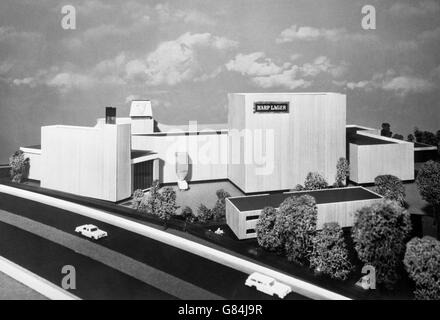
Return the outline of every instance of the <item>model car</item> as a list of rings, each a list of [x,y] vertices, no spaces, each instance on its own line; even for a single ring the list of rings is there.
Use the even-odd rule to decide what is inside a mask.
[[[255,287],[257,290],[272,296],[275,295],[282,299],[292,291],[290,287],[284,284],[279,282],[272,278],[262,274],[255,272],[246,279],[245,285],[251,287]]]
[[[96,240],[107,236],[108,235],[106,231],[101,230],[97,227],[94,225],[90,224],[86,224],[86,225],[79,226],[75,228],[75,232],[79,233],[86,237]]]

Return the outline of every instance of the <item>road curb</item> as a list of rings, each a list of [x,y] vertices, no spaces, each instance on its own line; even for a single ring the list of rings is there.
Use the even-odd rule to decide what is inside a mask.
[[[67,201],[4,185],[0,185],[0,191],[15,196],[42,203],[47,205],[56,207],[98,220],[153,239],[208,259],[248,274],[255,272],[261,273],[276,279],[290,286],[294,292],[312,299],[325,300],[351,300],[350,298],[285,274],[221,251],[181,237],[123,218],[95,209]]]

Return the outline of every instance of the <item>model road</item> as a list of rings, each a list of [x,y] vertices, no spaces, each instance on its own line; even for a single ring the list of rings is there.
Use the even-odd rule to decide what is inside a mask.
[[[241,272],[188,252],[106,223],[85,217],[81,215],[25,199],[6,194],[0,193],[0,208],[12,213],[55,228],[79,237],[74,231],[77,226],[91,223],[108,232],[108,237],[95,242],[104,247],[120,253],[133,259],[226,299],[276,299],[243,285],[248,275]],[[68,264],[81,267],[81,273],[78,277],[78,291],[74,293],[81,298],[102,299],[110,298],[133,299],[170,299],[175,298],[157,288],[152,287],[140,281],[55,243],[24,231],[4,232],[0,229],[1,238],[0,243],[0,255],[4,255],[8,259],[22,266],[56,284],[60,284],[62,266]],[[292,292],[286,299],[303,299],[305,298]],[[113,276],[119,290],[110,285],[113,281]],[[6,229],[14,227],[3,224],[0,227]],[[80,285],[85,287],[79,291]],[[3,238],[8,234],[8,239]]]

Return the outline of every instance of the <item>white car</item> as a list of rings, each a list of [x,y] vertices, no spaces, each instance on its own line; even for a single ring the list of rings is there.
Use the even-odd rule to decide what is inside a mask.
[[[257,290],[272,296],[275,295],[282,299],[292,291],[290,287],[284,284],[279,282],[272,278],[256,272],[254,272],[246,279],[245,285],[251,287],[255,287]]]
[[[95,240],[105,237],[108,235],[106,231],[101,230],[97,227],[94,225],[90,224],[86,224],[86,225],[79,226],[75,228],[75,232],[79,233],[86,237],[91,238]]]

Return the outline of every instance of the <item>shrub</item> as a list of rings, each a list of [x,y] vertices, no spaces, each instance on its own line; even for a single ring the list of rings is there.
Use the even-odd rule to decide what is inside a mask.
[[[143,190],[139,189],[138,189],[134,191],[133,196],[132,204],[132,208],[137,209],[139,208],[140,204],[141,203],[143,198],[144,198],[144,194]]]
[[[220,189],[216,191],[217,199],[216,203],[213,209],[212,208],[213,218],[218,221],[224,219],[226,214],[226,206],[225,201],[226,203],[226,198],[231,196],[228,192],[223,189]]]
[[[394,200],[403,205],[405,201],[405,188],[402,182],[398,177],[391,175],[381,175],[376,177],[374,181],[375,185],[375,191],[379,194],[390,200]]]
[[[202,223],[206,223],[207,222],[213,218],[213,215],[212,210],[207,207],[203,204],[200,204],[200,205],[197,210],[197,220]]]
[[[440,239],[440,163],[433,161],[428,161],[422,165],[418,172],[416,180],[417,185],[422,198],[432,205],[434,209],[434,217],[436,221],[437,227],[437,238]]]
[[[437,146],[438,142],[439,142],[438,137],[437,135],[433,133],[428,131],[422,131],[417,128],[415,128],[414,135],[416,139],[416,141],[422,143],[427,144],[433,146]]]
[[[276,221],[276,230],[281,236],[283,242],[286,255],[289,261],[293,261],[302,264],[308,259],[312,246],[312,239],[316,230],[317,211],[316,202],[314,198],[308,195],[302,195],[288,198],[280,205],[278,217]]]
[[[310,267],[318,271],[328,275],[332,278],[342,280],[346,280],[352,269],[352,266],[348,257],[348,252],[344,241],[343,232],[338,223],[326,223],[322,230],[317,233],[313,239],[313,250],[310,257]]]
[[[392,137],[391,127],[389,123],[382,123],[381,135],[387,137]]]
[[[25,158],[24,155],[23,151],[19,150],[18,149],[9,159],[9,164],[11,168],[10,170],[10,174],[12,182],[22,183],[26,178],[27,178],[29,170],[29,158]]]
[[[257,239],[259,246],[269,251],[279,251],[282,245],[282,240],[281,236],[275,226],[278,214],[277,210],[272,207],[267,207],[262,210],[262,214],[261,214],[256,226]]]
[[[176,204],[176,193],[171,187],[167,187],[160,191],[160,185],[158,181],[154,181],[147,197],[144,196],[138,206],[138,210],[142,213],[152,214],[157,216],[161,219],[166,221],[170,219],[175,214],[178,207]]]
[[[192,222],[192,218],[194,217],[193,211],[189,206],[185,206],[182,210],[181,212],[181,216],[185,221]]]
[[[335,182],[336,187],[344,187],[346,184],[346,180],[349,175],[350,168],[349,166],[349,162],[345,158],[341,157],[338,161],[336,166],[337,170]]]
[[[371,206],[365,207],[359,210],[356,214],[356,219],[352,231],[352,235],[356,250],[359,258],[363,263],[371,265],[376,268],[376,277],[377,283],[385,285],[388,289],[392,288],[399,278],[398,271],[402,264],[402,259],[405,248],[405,240],[411,230],[410,214],[397,203],[389,200],[384,200]]]
[[[169,187],[165,187],[160,194],[159,198],[160,200],[160,204],[157,210],[156,214],[160,219],[164,220],[168,220],[175,214],[178,207],[176,204],[176,193],[173,188]]]
[[[421,300],[440,300],[440,242],[430,237],[425,237],[423,238],[413,238],[406,246],[406,251],[404,261],[405,268],[409,275],[416,285],[415,298]]]
[[[304,188],[301,184],[297,184],[294,189],[294,191],[303,191],[304,189]]]
[[[160,185],[158,180],[154,180],[156,181],[153,181],[152,185],[149,191],[149,195],[144,197],[143,198],[140,203],[138,207],[138,211],[142,213],[150,214],[155,215],[159,207],[161,202],[160,197]]]
[[[328,187],[328,183],[327,182],[323,176],[316,172],[310,172],[306,177],[304,185],[304,190],[313,190],[324,189]]]

